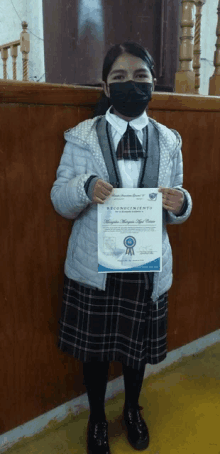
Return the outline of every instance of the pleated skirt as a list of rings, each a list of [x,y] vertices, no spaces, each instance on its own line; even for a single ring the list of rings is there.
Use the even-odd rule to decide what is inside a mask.
[[[156,364],[164,360],[167,355],[167,328],[168,306],[168,292],[164,292],[155,303],[151,298],[151,291],[145,289],[145,279],[143,273],[108,273],[105,291],[86,287],[64,275],[63,299],[62,303],[58,341],[58,348],[83,362],[98,361],[118,361],[128,366],[138,370],[146,364]]]

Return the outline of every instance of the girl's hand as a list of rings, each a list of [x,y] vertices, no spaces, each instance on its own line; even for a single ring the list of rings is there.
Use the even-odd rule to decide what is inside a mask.
[[[184,195],[182,191],[172,188],[163,188],[159,186],[158,192],[162,192],[162,203],[164,208],[172,212],[173,214],[178,215],[180,212],[182,208],[184,200]]]
[[[92,198],[93,203],[97,203],[104,204],[104,203],[111,194],[113,189],[113,186],[106,182],[101,179],[98,179],[94,187],[93,194],[93,200]]]

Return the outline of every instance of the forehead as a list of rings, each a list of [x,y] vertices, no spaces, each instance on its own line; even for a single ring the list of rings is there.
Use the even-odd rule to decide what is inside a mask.
[[[149,68],[145,62],[140,58],[126,53],[124,53],[116,59],[116,60],[112,66],[110,74],[115,70],[118,69],[126,70],[130,68],[133,68],[133,70],[140,69],[142,69],[148,72],[150,72]]]

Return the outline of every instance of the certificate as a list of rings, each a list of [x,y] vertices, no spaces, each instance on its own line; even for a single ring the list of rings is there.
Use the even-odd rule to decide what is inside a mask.
[[[158,192],[158,188],[122,188],[118,189],[114,188],[111,196],[106,200],[104,204],[98,204],[98,273],[127,272],[162,272],[162,193]]]

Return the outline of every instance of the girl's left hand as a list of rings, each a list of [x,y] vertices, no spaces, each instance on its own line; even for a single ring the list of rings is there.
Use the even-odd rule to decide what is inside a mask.
[[[164,208],[172,212],[173,214],[178,215],[180,212],[182,208],[184,200],[184,195],[182,191],[176,189],[170,188],[164,188],[160,186],[159,187],[158,192],[162,192],[162,203]]]

